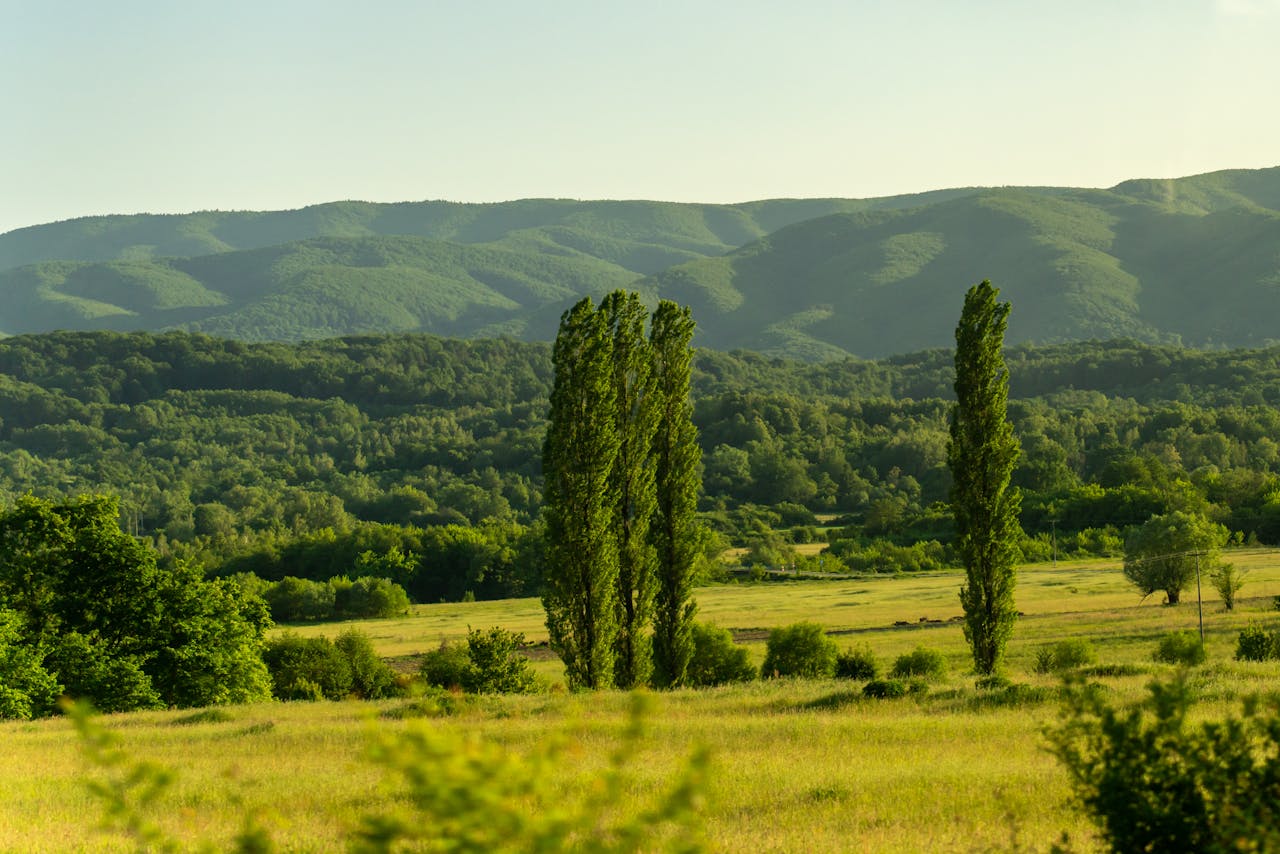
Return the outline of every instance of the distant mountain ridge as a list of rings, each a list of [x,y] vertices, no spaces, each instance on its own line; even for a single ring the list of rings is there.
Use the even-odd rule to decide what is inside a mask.
[[[699,324],[698,345],[818,360],[854,355],[872,357],[949,345],[963,290],[987,277],[1013,302],[1008,341],[1058,342],[1115,337],[1199,346],[1258,346],[1276,339],[1280,307],[1280,168],[1220,172],[1180,179],[1126,181],[1108,190],[1060,188],[964,188],[876,199],[770,200],[728,206],[626,201],[528,200],[496,204],[340,202],[289,211],[91,217],[21,229],[0,235],[0,332],[12,334],[60,329],[188,329],[248,340],[287,340],[390,331],[423,331],[459,337],[509,336],[531,340],[552,338],[560,312],[580,296],[625,287],[691,304]]]

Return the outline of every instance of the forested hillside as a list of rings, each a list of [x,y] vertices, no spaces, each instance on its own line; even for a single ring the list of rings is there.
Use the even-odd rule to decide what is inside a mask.
[[[549,346],[504,340],[465,341],[414,335],[253,344],[185,334],[60,333],[0,340],[0,502],[30,491],[40,496],[102,490],[120,494],[129,530],[154,539],[164,555],[194,557],[219,572],[252,569],[265,576],[351,574],[364,554],[367,572],[392,573],[403,559],[419,562],[410,592],[421,600],[530,593],[537,582],[540,457],[551,377]],[[1114,551],[1124,527],[1170,509],[1199,509],[1245,537],[1280,543],[1280,350],[1206,352],[1115,342],[1011,349],[1011,415],[1025,454],[1014,479],[1025,491],[1023,517],[1028,555],[1048,554],[1050,527],[1056,527],[1060,550]],[[878,569],[945,562],[949,528],[945,458],[951,354],[935,350],[877,362],[848,360],[817,365],[701,350],[693,379],[695,414],[704,455],[704,518],[727,544],[757,546],[755,558],[767,562],[797,536],[814,536],[815,513],[838,517],[839,558],[851,566]],[[883,559],[886,546],[914,551]]]
[[[627,287],[692,306],[699,323],[698,345],[814,361],[888,355],[948,345],[962,294],[974,282],[989,277],[1013,303],[1008,342],[1050,343],[1122,337],[1199,347],[1264,346],[1274,339],[1270,321],[1280,313],[1280,169],[1221,172],[1181,179],[1128,181],[1106,191],[1059,188],[960,189],[868,200],[775,200],[732,205],[536,200],[493,204],[340,202],[292,211],[95,217],[27,228],[0,235],[0,333],[13,334],[61,329],[154,330],[178,328],[249,340],[297,340],[382,332],[419,332],[473,338],[503,335],[530,341],[551,340],[561,312],[580,297]]]

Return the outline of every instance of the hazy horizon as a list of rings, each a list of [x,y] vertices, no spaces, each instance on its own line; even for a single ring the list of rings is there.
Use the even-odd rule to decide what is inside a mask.
[[[921,0],[884,7],[807,0],[779,12],[772,4],[703,2],[637,7],[558,0],[534,6],[509,2],[423,4],[386,0],[351,10],[289,0],[233,0],[211,7],[137,0],[104,6],[54,0],[10,12],[0,69],[11,82],[0,94],[13,130],[0,138],[0,232],[83,216],[216,210],[281,210],[340,200],[493,202],[527,198],[631,199],[715,203],[777,198],[868,198],[966,186],[1110,187],[1123,180],[1276,166],[1280,113],[1270,107],[1278,81],[1273,45],[1280,42],[1280,0],[1196,0],[1182,4],[1081,2],[1068,8],[1005,2],[966,4]]]

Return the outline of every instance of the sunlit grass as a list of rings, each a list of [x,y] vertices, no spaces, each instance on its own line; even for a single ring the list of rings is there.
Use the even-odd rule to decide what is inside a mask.
[[[717,586],[699,589],[700,616],[745,636],[759,664],[767,628],[806,619],[825,624],[842,647],[869,645],[886,668],[896,656],[921,644],[944,652],[951,672],[925,696],[891,701],[863,700],[859,683],[835,680],[759,682],[705,691],[658,694],[643,760],[636,769],[635,798],[655,790],[666,781],[696,744],[713,750],[712,792],[707,810],[708,834],[721,851],[1005,851],[1019,845],[1042,851],[1066,829],[1077,843],[1090,837],[1087,823],[1068,806],[1066,776],[1044,748],[1042,729],[1057,718],[1056,678],[1032,672],[1036,648],[1072,636],[1092,642],[1101,666],[1124,666],[1123,675],[1097,677],[1121,701],[1139,700],[1153,675],[1175,672],[1150,657],[1164,632],[1198,626],[1194,590],[1175,608],[1140,599],[1111,560],[1029,566],[1021,572],[1017,604],[1023,613],[1008,651],[1007,675],[1015,681],[1047,689],[1049,696],[1020,706],[1001,707],[976,690],[959,617],[957,573],[820,582]],[[380,771],[362,758],[370,727],[397,728],[415,724],[377,716],[407,701],[279,704],[227,708],[224,714],[196,716],[189,710],[108,716],[130,753],[174,768],[179,777],[156,811],[165,828],[183,840],[209,839],[226,848],[246,810],[257,812],[285,851],[337,851],[360,815],[385,806],[389,797]],[[94,830],[101,808],[90,800],[82,779],[86,772],[67,721],[0,724],[0,851],[131,850],[119,837]],[[561,784],[571,788],[576,775],[601,764],[625,726],[629,702],[619,693],[575,695],[557,691],[534,696],[485,699],[429,726],[475,732],[521,751],[562,730],[573,733]],[[1246,693],[1280,689],[1280,663],[1244,664],[1232,661],[1236,633],[1252,619],[1280,622],[1271,599],[1280,592],[1280,560],[1271,552],[1232,555],[1251,574],[1235,613],[1225,613],[1206,585],[1204,615],[1210,662],[1192,677],[1203,698],[1197,716],[1223,715]],[[360,622],[385,656],[411,656],[464,636],[468,627],[504,626],[537,641],[547,637],[539,602],[527,600],[417,606],[409,619]],[[545,659],[535,665],[548,683],[563,681],[559,662]],[[336,634],[343,625],[295,628],[304,634]]]

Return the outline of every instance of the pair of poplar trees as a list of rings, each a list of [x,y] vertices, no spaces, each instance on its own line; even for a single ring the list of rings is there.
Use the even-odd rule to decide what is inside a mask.
[[[660,688],[683,685],[693,652],[693,574],[699,546],[695,507],[700,486],[700,451],[689,398],[694,324],[689,308],[662,300],[651,316],[637,294],[617,290],[604,297],[597,309],[587,297],[563,314],[553,353],[555,374],[543,458],[547,563],[543,599],[551,645],[564,662],[569,686],[574,689],[626,688],[652,683]]]

